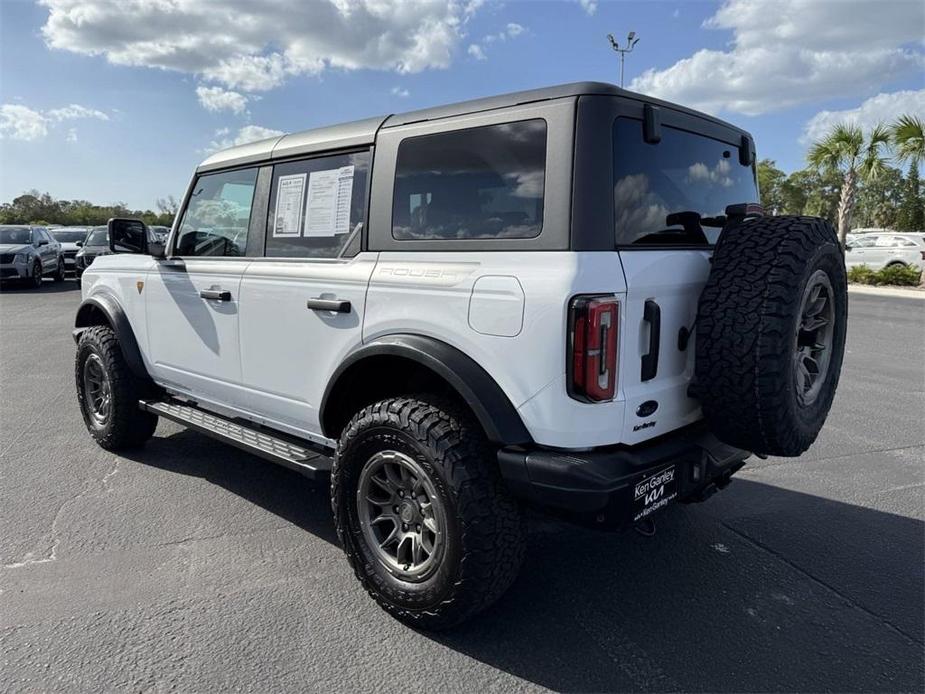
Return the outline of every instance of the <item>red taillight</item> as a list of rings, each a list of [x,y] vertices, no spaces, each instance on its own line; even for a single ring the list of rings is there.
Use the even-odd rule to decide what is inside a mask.
[[[568,389],[570,396],[577,399],[592,402],[612,400],[615,394],[617,369],[618,301],[613,295],[588,295],[573,297],[569,307],[568,363]]]

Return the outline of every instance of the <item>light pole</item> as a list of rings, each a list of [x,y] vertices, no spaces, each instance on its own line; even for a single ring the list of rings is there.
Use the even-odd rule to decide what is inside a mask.
[[[634,31],[629,31],[625,45],[622,49],[614,38],[612,34],[608,34],[608,38],[610,42],[612,49],[620,54],[621,61],[620,78],[620,87],[623,88],[624,84],[624,67],[625,55],[631,52],[639,39]]]

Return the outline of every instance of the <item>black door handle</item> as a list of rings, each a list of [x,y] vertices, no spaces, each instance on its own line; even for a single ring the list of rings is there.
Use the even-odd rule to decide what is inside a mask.
[[[311,310],[322,311],[327,311],[343,313],[350,313],[351,309],[351,302],[347,300],[334,299],[312,298],[307,301],[307,308]]]
[[[202,289],[199,294],[201,298],[210,300],[227,301],[231,301],[231,295],[230,291],[218,289]]]
[[[660,339],[660,307],[655,301],[650,299],[645,301],[643,320],[650,324],[649,345],[649,349],[648,353],[642,356],[641,365],[641,381],[645,382],[654,378],[657,374],[657,370],[659,357]]]

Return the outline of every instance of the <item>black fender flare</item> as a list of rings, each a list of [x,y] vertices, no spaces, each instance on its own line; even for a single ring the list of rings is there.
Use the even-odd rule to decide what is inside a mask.
[[[405,358],[427,368],[448,383],[471,409],[491,442],[505,446],[532,444],[532,439],[519,414],[505,393],[490,375],[468,355],[455,347],[434,338],[409,334],[393,334],[374,339],[348,354],[331,376],[323,396],[319,413],[325,435],[329,436],[326,413],[332,395],[336,390],[340,380],[351,368],[369,357],[380,356],[393,356]]]
[[[123,309],[116,299],[108,294],[99,293],[82,300],[77,312],[73,334],[75,342],[79,341],[80,334],[89,327],[101,324],[94,316],[100,311],[116,335],[120,348],[128,366],[135,375],[146,380],[150,378],[144,363],[137,341],[130,323]]]

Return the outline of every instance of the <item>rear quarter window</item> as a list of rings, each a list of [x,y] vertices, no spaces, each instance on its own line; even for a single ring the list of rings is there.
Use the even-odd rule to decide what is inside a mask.
[[[716,243],[721,229],[701,224],[702,219],[722,215],[729,204],[758,203],[757,179],[754,165],[741,165],[735,145],[668,126],[662,126],[660,143],[644,142],[642,120],[621,117],[615,120],[613,128],[614,192],[616,242],[618,246],[708,246]]]
[[[517,239],[533,238],[539,235],[543,224],[547,138],[547,122],[541,118],[479,127],[408,138],[398,146],[392,216],[392,236],[398,240]]]

